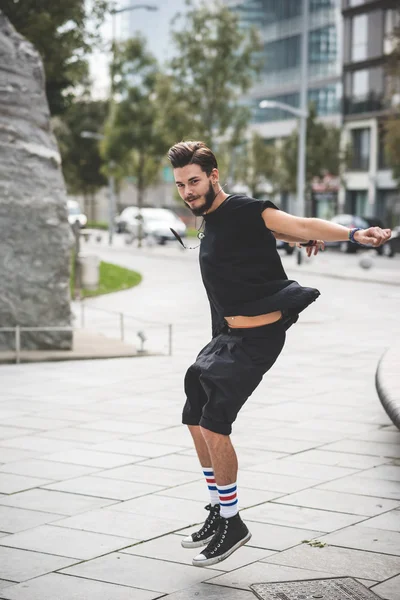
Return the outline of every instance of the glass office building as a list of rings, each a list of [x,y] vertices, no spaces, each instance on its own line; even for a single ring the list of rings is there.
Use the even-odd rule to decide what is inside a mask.
[[[263,67],[261,80],[251,91],[249,100],[254,109],[254,121],[258,123],[294,119],[290,114],[277,109],[267,110],[259,109],[258,104],[263,99],[276,100],[298,108],[300,100],[299,90],[300,82],[302,10],[302,0],[292,0],[225,0],[225,4],[238,13],[243,27],[256,26],[260,31],[263,47],[262,51]],[[339,115],[341,108],[341,20],[339,0],[309,0],[308,50],[309,54],[308,97],[315,105],[319,116]]]

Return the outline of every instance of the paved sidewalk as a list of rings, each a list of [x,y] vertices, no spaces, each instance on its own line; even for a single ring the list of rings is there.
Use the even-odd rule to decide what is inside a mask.
[[[205,517],[206,490],[187,430],[179,424],[183,399],[182,374],[208,336],[209,327],[204,298],[190,261],[173,262],[169,272],[151,271],[148,262],[136,260],[145,277],[142,290],[103,299],[103,303],[135,304],[137,314],[145,314],[146,294],[162,276],[173,286],[164,290],[163,299],[177,323],[173,356],[1,366],[0,412],[0,600],[154,600],[252,600],[251,583],[339,576],[355,577],[386,600],[400,600],[400,434],[384,412],[375,392],[375,368],[385,349],[399,338],[398,304],[400,292],[395,286],[332,280],[307,274],[300,282],[321,288],[321,298],[307,310],[300,322],[289,330],[287,344],[280,358],[244,408],[234,428],[233,439],[240,460],[239,497],[242,515],[254,535],[248,545],[217,566],[203,570],[190,565],[196,551],[181,549],[180,539]],[[314,538],[327,544],[320,549],[303,542]]]

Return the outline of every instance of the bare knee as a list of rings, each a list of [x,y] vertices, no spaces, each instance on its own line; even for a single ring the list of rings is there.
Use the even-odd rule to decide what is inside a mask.
[[[217,433],[205,428],[200,426],[200,429],[203,436],[208,446],[212,446],[213,447],[218,445],[222,443],[225,443],[230,439],[228,435],[225,435]]]

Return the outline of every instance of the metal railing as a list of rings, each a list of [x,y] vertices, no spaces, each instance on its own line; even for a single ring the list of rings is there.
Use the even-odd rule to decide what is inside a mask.
[[[109,315],[117,317],[120,336],[120,341],[125,341],[125,332],[127,319],[128,320],[134,321],[144,325],[146,329],[155,328],[167,328],[167,344],[168,350],[167,355],[172,357],[173,337],[173,325],[169,323],[147,320],[128,313],[124,313],[119,311],[112,311],[105,309],[92,306],[85,306],[85,301],[81,300],[79,304],[80,310],[80,325],[83,330],[86,324],[86,312],[87,310],[100,312]],[[144,332],[139,332],[136,333],[143,344],[143,340],[140,334]]]
[[[0,333],[13,333],[15,337],[15,360],[16,364],[20,364],[21,360],[21,333],[30,332],[68,332],[72,333],[78,329],[70,326],[58,327],[29,327],[17,325],[13,327],[0,327]],[[90,307],[90,310],[94,310],[119,316],[119,324],[120,340],[125,342],[125,329],[126,319],[131,319],[152,326],[167,328],[167,346],[168,350],[167,355],[172,357],[173,339],[173,325],[164,323],[139,319],[131,315],[125,313]],[[84,302],[80,302],[81,314],[80,322],[82,330],[85,326],[86,309]],[[138,331],[137,335],[141,341],[141,348],[138,349],[138,354],[144,354],[144,342],[146,338],[143,331]]]
[[[17,325],[14,327],[0,327],[0,333],[15,333],[15,344],[16,364],[19,364],[21,359],[21,332],[43,332],[57,332],[62,331],[69,332],[73,332],[73,327],[26,327]]]

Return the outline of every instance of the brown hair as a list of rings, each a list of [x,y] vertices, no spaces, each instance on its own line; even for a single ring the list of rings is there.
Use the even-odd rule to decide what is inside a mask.
[[[212,151],[201,141],[189,141],[177,143],[168,150],[168,156],[173,168],[181,168],[190,164],[196,164],[200,166],[202,170],[209,176],[212,170],[219,167],[218,166],[216,158]]]

